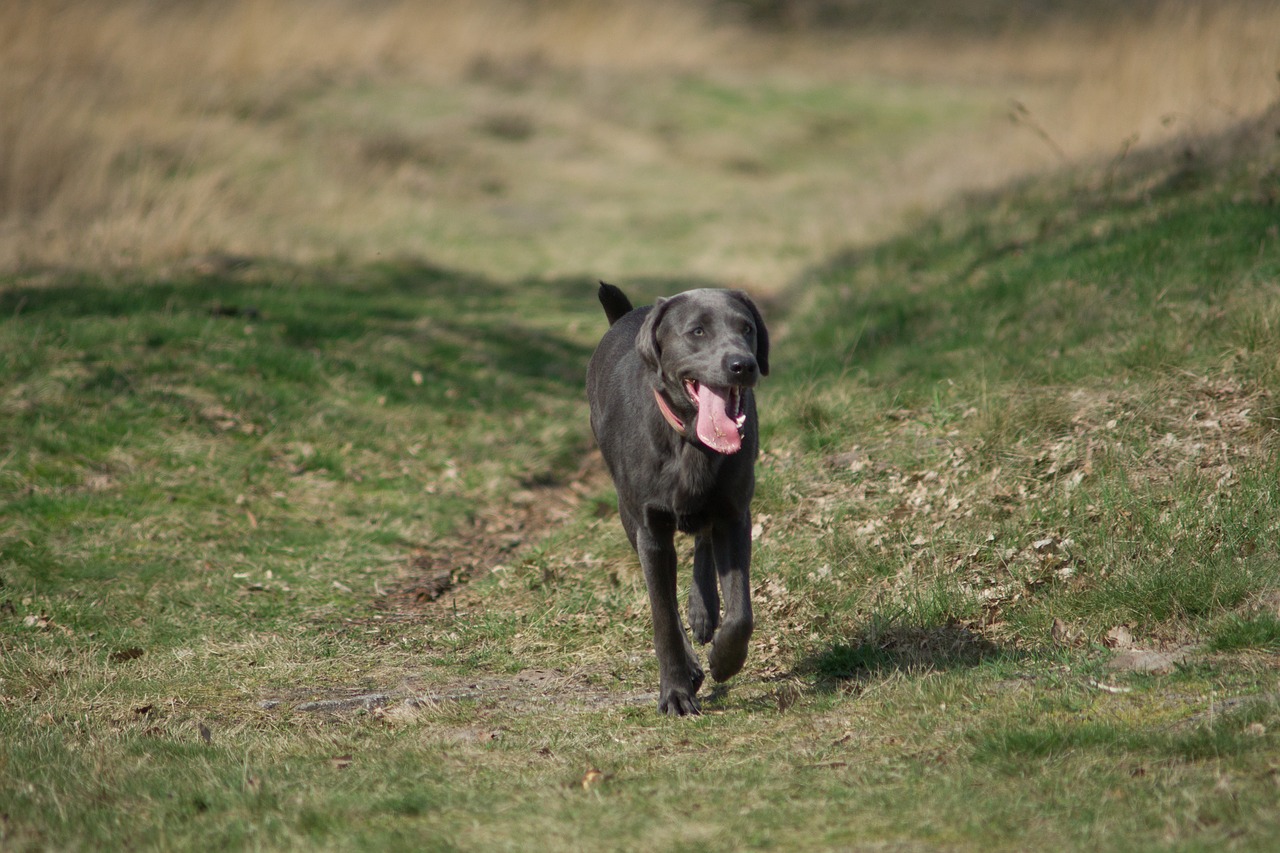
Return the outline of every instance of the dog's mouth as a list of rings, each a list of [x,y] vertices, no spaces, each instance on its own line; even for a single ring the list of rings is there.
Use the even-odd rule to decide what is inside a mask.
[[[742,441],[741,431],[746,424],[746,409],[742,388],[731,386],[721,387],[706,385],[687,378],[684,383],[687,394],[697,409],[696,431],[699,439],[710,448],[722,454],[732,454],[741,449]]]

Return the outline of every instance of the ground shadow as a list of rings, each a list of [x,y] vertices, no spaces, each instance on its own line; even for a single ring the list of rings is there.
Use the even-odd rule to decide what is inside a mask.
[[[242,331],[256,341],[251,375],[295,380],[301,364],[350,378],[391,402],[415,402],[470,411],[478,402],[512,408],[534,405],[548,394],[564,399],[580,398],[591,344],[586,321],[598,319],[601,334],[607,325],[595,299],[596,282],[584,277],[502,282],[412,259],[357,265],[296,265],[267,259],[239,258],[233,263],[194,262],[172,273],[98,274],[73,270],[30,271],[0,280],[0,318],[77,339],[85,321],[112,321],[109,334],[94,330],[81,346],[86,360],[110,353],[120,372],[127,372],[129,360],[118,356],[178,352],[197,359],[220,338]]]
[[[1009,660],[1018,656],[1016,651],[999,645],[970,628],[959,624],[926,625],[902,624],[882,625],[873,622],[848,639],[818,649],[801,659],[795,673],[813,679],[817,688],[829,690],[841,689],[850,684],[875,680],[893,672],[922,672],[966,669],[997,660]]]
[[[341,372],[361,371],[394,402],[404,391],[403,376],[421,373],[419,396],[441,390],[434,404],[470,409],[476,400],[518,404],[543,394],[581,398],[587,363],[595,342],[608,326],[596,296],[598,283],[590,276],[531,277],[502,281],[408,257],[365,264],[294,264],[267,258],[217,258],[193,260],[171,272],[103,273],[71,269],[32,270],[0,279],[0,316],[9,322],[66,326],[81,320],[121,320],[118,334],[153,351],[171,343],[196,348],[211,323],[229,328],[253,324],[283,347],[335,358]],[[627,283],[634,304],[648,304],[654,297],[713,282],[646,278]],[[377,351],[357,359],[346,357],[363,342]],[[506,377],[499,388],[493,377]]]

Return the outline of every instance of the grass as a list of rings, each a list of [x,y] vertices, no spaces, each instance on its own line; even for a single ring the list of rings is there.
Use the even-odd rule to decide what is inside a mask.
[[[953,199],[940,211],[868,225],[839,171],[919,158],[958,131],[986,132],[992,81],[939,80],[923,52],[914,75],[799,51],[813,34],[780,36],[672,17],[665,49],[603,38],[611,19],[564,8],[528,27],[507,64],[464,40],[433,69],[404,71],[413,42],[407,9],[389,3],[336,54],[356,72],[337,76],[298,39],[279,43],[280,68],[249,42],[201,72],[227,85],[177,111],[206,132],[184,148],[149,148],[114,165],[138,180],[85,182],[88,208],[211,188],[244,219],[193,206],[209,240],[129,255],[150,226],[103,235],[100,214],[70,220],[57,187],[29,184],[0,241],[60,222],[81,224],[37,242],[0,276],[0,844],[12,850],[108,848],[745,849],[1269,849],[1275,836],[1277,588],[1276,443],[1280,245],[1274,110],[1175,146],[1138,144],[1115,156]],[[706,691],[699,719],[659,718],[646,595],[587,426],[582,373],[605,322],[593,297],[597,264],[640,302],[699,283],[756,282],[774,340],[774,370],[763,388],[754,597],[758,626],[745,672]],[[98,23],[124,38],[176,20],[132,21],[127,5]],[[867,210],[905,210],[924,185],[869,201]],[[575,60],[565,34],[581,25],[603,39]],[[255,32],[280,32],[281,5],[261,4]],[[207,33],[237,21],[202,9]],[[144,78],[120,72],[126,101]],[[387,193],[396,214],[369,218]]]
[[[405,261],[346,267],[250,263],[236,270],[174,278],[10,277],[0,298],[4,372],[3,697],[3,828],[7,847],[365,847],[412,844],[444,849],[591,844],[819,849],[867,843],[1018,849],[1031,845],[1265,849],[1275,829],[1268,786],[1274,760],[1274,429],[1263,419],[1277,347],[1269,314],[1277,273],[1266,158],[1259,153],[1172,189],[1146,190],[1178,163],[1158,160],[1101,188],[1074,174],[965,204],[890,241],[828,263],[797,284],[792,308],[774,308],[779,369],[765,389],[756,594],[760,624],[747,673],[709,695],[703,719],[671,722],[655,715],[643,585],[617,525],[599,462],[589,463],[580,373],[600,324],[587,279],[497,281]],[[1106,632],[1122,624],[1141,650],[1202,645],[1165,676],[1109,670]],[[413,599],[417,555],[435,556],[461,585],[432,605]],[[339,701],[331,713],[298,710],[314,699]]]
[[[1280,623],[1275,614],[1265,612],[1248,616],[1232,616],[1221,623],[1210,639],[1209,648],[1219,651],[1231,651],[1245,649],[1255,649],[1274,652],[1280,647]]]

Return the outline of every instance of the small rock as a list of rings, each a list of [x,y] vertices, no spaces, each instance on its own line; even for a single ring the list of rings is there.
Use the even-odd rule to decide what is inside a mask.
[[[1164,652],[1160,651],[1136,649],[1128,649],[1120,652],[1107,664],[1111,670],[1139,672],[1154,674],[1165,674],[1171,672],[1188,657],[1189,649],[1183,649]]]

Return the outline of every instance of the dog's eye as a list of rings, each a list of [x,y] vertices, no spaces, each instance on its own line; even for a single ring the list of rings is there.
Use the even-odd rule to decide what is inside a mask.
[[[696,326],[691,329],[690,332],[693,336],[700,337],[705,334],[705,329],[701,326]]]
[[[753,334],[755,330],[753,325],[749,323],[745,323],[743,327],[743,332],[744,336],[749,336]]]

